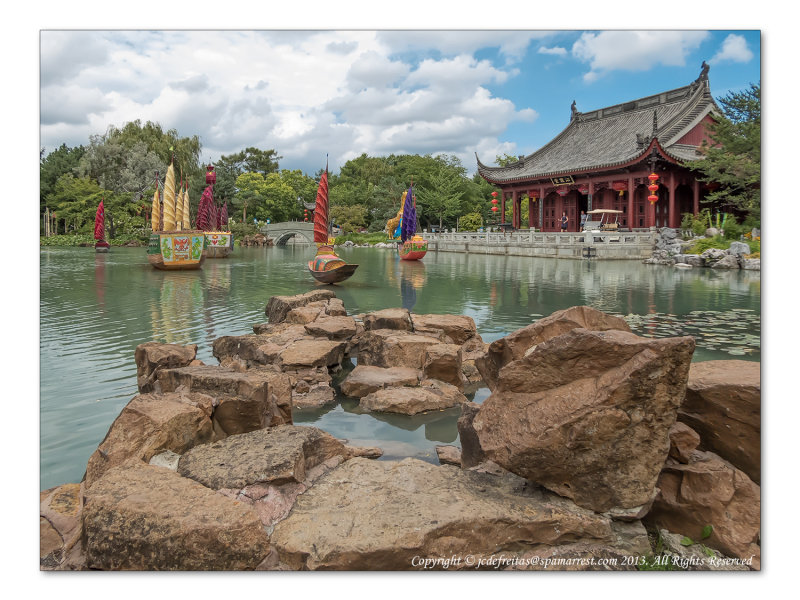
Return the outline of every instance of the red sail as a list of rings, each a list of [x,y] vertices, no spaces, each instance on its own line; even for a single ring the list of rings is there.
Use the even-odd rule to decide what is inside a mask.
[[[104,210],[103,201],[101,200],[96,213],[95,222],[94,235],[94,239],[100,241],[104,240]]]
[[[314,242],[320,244],[327,244],[328,238],[328,191],[327,168],[321,178],[317,192],[314,214]]]
[[[227,202],[225,202],[221,210],[220,217],[220,222],[221,226],[220,230],[223,231],[227,230],[228,226],[228,215]]]

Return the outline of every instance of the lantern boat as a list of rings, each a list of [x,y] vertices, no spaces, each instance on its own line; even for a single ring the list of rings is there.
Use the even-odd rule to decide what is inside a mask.
[[[104,217],[104,207],[102,199],[96,212],[94,235],[94,239],[96,240],[95,248],[97,253],[107,253],[109,250],[109,243],[105,240]]]
[[[203,230],[205,234],[206,258],[226,258],[233,252],[234,242],[233,234],[228,229],[228,220],[227,201],[220,209],[216,205],[213,194],[213,187],[216,182],[216,174],[212,165],[207,165],[206,180],[207,186],[202,195],[198,208],[196,227]]]
[[[322,176],[318,187],[314,212],[314,242],[318,246],[316,254],[312,260],[308,261],[308,270],[317,281],[327,284],[334,284],[345,280],[352,276],[359,265],[347,263],[336,254],[329,237],[327,165],[326,169]]]
[[[150,237],[147,253],[148,261],[154,268],[161,270],[192,270],[200,268],[206,256],[205,250],[205,236],[202,230],[190,229],[188,187],[176,192],[175,185],[174,165],[170,162],[164,184],[163,197],[163,207],[159,204],[158,178],[156,178],[156,189],[153,201],[152,224],[153,232]],[[160,217],[163,209],[163,219]]]
[[[427,252],[429,243],[420,236],[416,235],[417,223],[416,225],[417,218],[415,200],[413,193],[413,182],[405,194],[402,219],[400,226],[400,243],[398,246],[398,252],[401,259],[409,261],[414,260],[421,260]]]

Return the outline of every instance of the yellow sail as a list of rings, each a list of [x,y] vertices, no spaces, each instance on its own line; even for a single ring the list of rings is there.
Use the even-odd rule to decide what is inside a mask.
[[[176,193],[176,229],[179,230],[183,229],[183,208],[184,204],[183,199],[183,180],[181,182]]]
[[[158,186],[156,186],[153,199],[151,217],[151,221],[152,229],[154,232],[159,230],[161,225],[160,220],[160,206],[158,190]]]
[[[167,171],[164,187],[163,199],[164,209],[164,220],[163,227],[164,231],[172,231],[176,230],[176,220],[175,203],[176,197],[174,168],[171,162]]]
[[[189,200],[188,189],[188,181],[183,194],[183,229],[187,230],[191,229],[190,216]]]

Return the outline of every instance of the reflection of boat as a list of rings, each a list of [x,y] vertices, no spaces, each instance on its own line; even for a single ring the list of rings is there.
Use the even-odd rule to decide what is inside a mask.
[[[416,235],[416,223],[417,219],[415,199],[413,195],[413,183],[405,194],[402,220],[400,226],[400,234],[401,244],[398,248],[400,258],[404,260],[419,260],[423,258],[427,252],[427,241],[420,236]]]
[[[401,300],[402,307],[412,312],[417,299],[417,289],[422,287],[425,281],[425,264],[418,261],[409,261],[399,263],[401,272],[400,284]]]
[[[149,263],[155,268],[161,270],[180,270],[199,269],[205,258],[204,246],[205,240],[203,231],[190,229],[188,190],[175,192],[174,166],[171,162],[166,175],[163,193],[163,207],[157,211],[158,197],[158,178],[156,178],[156,189],[154,197],[152,222],[153,232],[150,237],[147,253]],[[159,215],[163,209],[163,219]]]
[[[198,208],[196,227],[205,232],[206,258],[226,258],[233,252],[233,234],[228,229],[228,220],[227,201],[220,209],[216,205],[213,195],[213,187],[216,182],[216,174],[212,165],[208,165],[206,175],[207,188],[203,192]]]
[[[103,200],[101,200],[96,213],[94,233],[94,238],[96,241],[95,247],[97,252],[108,252],[110,247],[108,243],[105,239],[104,220],[104,209]]]
[[[348,264],[335,253],[333,246],[329,241],[328,196],[328,186],[327,179],[328,171],[327,167],[321,178],[317,192],[314,214],[314,241],[318,246],[315,257],[307,263],[309,271],[316,280],[326,284],[333,284],[343,281],[352,276],[359,265]]]

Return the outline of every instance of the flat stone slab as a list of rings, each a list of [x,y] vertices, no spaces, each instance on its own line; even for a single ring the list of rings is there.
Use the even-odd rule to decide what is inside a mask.
[[[321,478],[299,498],[290,515],[275,526],[271,539],[283,564],[292,569],[379,570],[408,570],[421,568],[413,559],[471,555],[476,559],[497,555],[512,556],[521,550],[543,544],[554,546],[579,540],[597,543],[610,543],[613,537],[611,522],[608,517],[577,507],[571,502],[540,490],[531,490],[524,480],[510,474],[501,477],[463,470],[450,466],[437,466],[411,458],[398,462],[353,458]],[[474,568],[462,563],[451,568]]]
[[[221,441],[197,447],[182,456],[178,468],[179,473],[212,489],[240,489],[257,483],[270,483],[303,482],[306,478],[306,471],[334,456],[350,456],[343,444],[332,436],[314,427],[285,425],[228,437]]]
[[[364,365],[358,365],[353,370],[342,382],[340,388],[345,395],[360,398],[384,388],[390,387],[411,386],[417,386],[423,374],[418,370],[406,367],[383,367]]]
[[[456,393],[445,393],[438,387],[431,386],[409,387],[397,387],[385,388],[369,394],[360,400],[360,406],[367,410],[411,415],[434,410],[442,410],[456,406],[468,400],[454,386],[450,386]],[[441,387],[448,384],[435,384]]]

